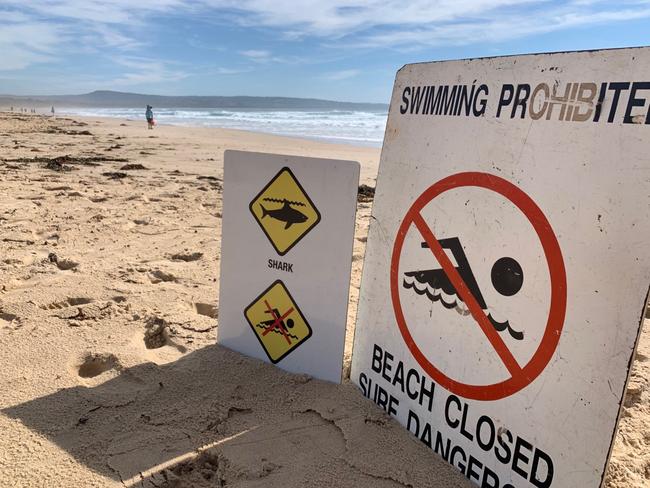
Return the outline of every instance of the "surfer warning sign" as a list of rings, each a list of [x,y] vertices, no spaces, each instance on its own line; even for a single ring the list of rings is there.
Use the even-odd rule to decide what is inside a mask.
[[[648,126],[645,122],[650,111],[650,49],[640,49],[535,55],[407,65],[397,75],[389,115],[369,233],[354,344],[351,380],[370,398],[430,448],[481,488],[556,487],[596,488],[602,484],[650,286],[650,164],[647,157]]]
[[[277,280],[248,306],[244,312],[250,326],[257,337],[271,362],[276,363],[309,338],[312,333],[310,326],[281,280]]]
[[[340,382],[346,329],[348,300],[359,175],[359,164],[355,162],[235,151],[226,151],[224,157],[224,182],[219,324],[217,341],[221,344],[250,356],[270,362],[288,371],[307,374],[333,382]]]

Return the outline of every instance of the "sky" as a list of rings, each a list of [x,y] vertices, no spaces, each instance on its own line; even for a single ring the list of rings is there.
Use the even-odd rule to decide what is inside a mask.
[[[0,94],[79,94],[101,89],[165,95],[243,95],[308,97],[361,102],[389,102],[395,72],[405,64],[414,62],[544,52],[649,45],[650,19],[650,0],[564,0],[243,0],[0,0]]]

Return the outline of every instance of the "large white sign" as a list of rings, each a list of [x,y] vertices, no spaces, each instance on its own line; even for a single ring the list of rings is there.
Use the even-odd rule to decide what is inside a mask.
[[[233,151],[226,151],[224,157],[224,183],[219,323],[217,340],[221,344],[250,356],[271,362],[288,371],[307,374],[333,382],[340,382],[345,335],[359,172],[358,162]]]
[[[363,393],[386,410],[430,448],[483,488],[592,488],[601,485],[613,440],[650,282],[650,48],[551,54],[408,65],[399,71],[393,91],[364,266],[351,376]]]

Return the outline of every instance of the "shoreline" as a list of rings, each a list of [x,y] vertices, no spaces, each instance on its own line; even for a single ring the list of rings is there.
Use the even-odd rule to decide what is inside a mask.
[[[43,119],[64,121],[76,119],[95,126],[99,136],[108,136],[112,131],[119,137],[119,132],[135,130],[135,134],[141,138],[158,138],[167,137],[196,145],[200,143],[205,149],[217,151],[215,155],[204,160],[217,162],[222,173],[223,151],[229,149],[243,150],[322,158],[355,160],[361,164],[360,184],[375,186],[381,148],[333,142],[315,139],[274,134],[247,130],[226,128],[171,125],[158,125],[152,130],[147,129],[145,120],[108,117],[91,117],[56,114],[52,117],[46,113]],[[0,112],[0,115],[29,116],[44,116],[40,114],[22,114],[13,112]],[[169,161],[164,156],[162,160]]]
[[[321,113],[317,110],[245,109],[190,109],[158,108],[153,110],[157,124],[167,126],[197,128],[212,128],[237,130],[324,142],[354,146],[374,148],[381,148],[383,143],[384,129],[377,132],[373,138],[362,138],[353,136],[356,127],[354,123],[346,127],[346,121],[340,120],[341,126],[332,133],[327,135],[327,123],[330,119],[327,114],[345,114],[351,111],[323,111],[322,125],[323,129],[320,134],[309,134],[311,124],[304,125],[302,134],[293,124],[301,125],[299,120],[279,120],[271,118],[265,121],[252,119],[244,124],[251,127],[234,127],[238,121],[227,117],[208,117],[211,112],[221,112],[235,114],[299,114]],[[99,119],[128,120],[132,122],[139,122],[140,113],[134,113],[132,117],[119,113],[115,115],[104,115],[84,112],[106,111],[115,110],[119,112],[128,112],[136,109],[130,108],[86,108],[55,107],[56,111],[55,116]],[[38,108],[36,114],[50,116],[49,108]],[[169,115],[170,111],[191,114],[205,114],[193,116]],[[271,127],[279,127],[280,131],[266,130]],[[387,112],[381,124],[385,127]],[[358,112],[361,113],[378,115],[371,112]],[[144,121],[144,109],[140,117]],[[290,125],[284,127],[285,122]],[[254,127],[257,123],[261,127]]]

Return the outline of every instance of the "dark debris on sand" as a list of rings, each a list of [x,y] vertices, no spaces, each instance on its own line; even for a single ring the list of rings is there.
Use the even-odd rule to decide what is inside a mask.
[[[374,198],[375,192],[375,188],[364,184],[361,184],[358,189],[358,199],[357,197],[358,202],[371,202]]]
[[[103,175],[102,176],[108,177],[110,179],[114,179],[114,180],[126,178],[128,176],[127,173],[121,172],[105,172],[101,174]]]
[[[141,164],[137,163],[130,163],[125,165],[120,168],[121,171],[142,170],[147,170],[150,169],[146,167]]]
[[[182,253],[172,254],[171,259],[175,261],[180,261],[189,262],[196,261],[202,258],[203,257],[203,253],[199,252],[194,252],[190,253]]]
[[[220,178],[213,176],[205,176],[201,175],[196,177],[199,180],[205,180],[213,189],[220,190],[222,189],[222,181]]]
[[[128,162],[127,158],[111,158],[97,155],[89,156],[77,156],[63,155],[65,156],[51,157],[36,156],[31,158],[23,157],[19,158],[1,159],[5,163],[42,163],[46,169],[61,172],[66,172],[75,169],[73,165],[86,166],[100,166],[100,162]]]
[[[86,130],[79,131],[65,130],[65,129],[53,126],[50,127],[43,131],[42,132],[49,134],[62,134],[76,136],[80,135],[87,136],[91,136],[93,135],[90,131]]]
[[[53,171],[62,172],[67,172],[76,169],[69,165],[63,164],[63,162],[55,159],[49,161],[45,164],[45,168]]]

